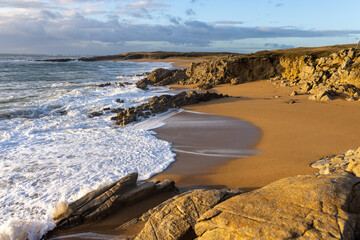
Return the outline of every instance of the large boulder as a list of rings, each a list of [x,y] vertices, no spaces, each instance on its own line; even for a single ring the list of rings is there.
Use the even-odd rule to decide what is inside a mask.
[[[258,190],[233,197],[221,203],[202,215],[195,226],[195,231],[198,236],[198,240],[209,239],[290,239],[294,238],[305,239],[359,239],[360,201],[360,179],[353,176],[336,174],[338,175],[309,175],[286,178],[278,181]]]
[[[160,205],[151,211],[151,215],[148,219],[142,231],[137,235],[136,240],[155,240],[186,239],[195,239],[194,227],[197,219],[204,213],[212,208],[217,204],[235,195],[242,193],[242,191],[235,189],[230,190],[228,189],[222,189],[220,190],[196,190],[184,193],[171,199]]]

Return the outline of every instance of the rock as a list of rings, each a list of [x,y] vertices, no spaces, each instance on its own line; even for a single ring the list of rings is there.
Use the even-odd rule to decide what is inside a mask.
[[[237,85],[241,83],[241,79],[239,78],[234,78],[230,80],[230,84],[233,85]]]
[[[326,93],[326,94],[321,97],[320,100],[321,101],[329,101],[333,100],[333,97],[330,95]]]
[[[149,115],[161,113],[165,112],[171,108],[179,108],[183,106],[211,100],[224,97],[224,95],[220,94],[207,92],[203,93],[198,93],[195,91],[190,91],[189,93],[185,92],[180,93],[175,95],[166,95],[156,96],[150,99],[148,103],[142,104],[136,108],[129,108],[123,111],[118,112],[117,116],[111,119],[116,120],[115,125],[119,125],[124,126],[128,124],[142,119]]]
[[[295,100],[291,100],[287,103],[292,104],[296,103],[296,101]]]
[[[97,87],[106,87],[111,85],[110,81],[109,83],[108,81],[107,83],[105,83],[97,85]]]
[[[301,88],[302,91],[306,93],[311,90],[313,85],[310,83],[305,83]]]
[[[196,190],[187,192],[168,200],[164,203],[153,209],[150,214],[146,214],[148,219],[142,231],[136,236],[135,240],[153,240],[188,239],[195,239],[194,227],[197,219],[204,213],[219,203],[233,196],[243,193],[242,191],[235,189],[231,190],[227,189],[222,189],[220,190]]]
[[[90,113],[89,113],[88,117],[91,118],[103,115],[105,113],[102,111],[95,111]]]
[[[348,52],[347,56],[351,59],[353,59],[354,58],[356,53],[355,54],[355,49],[353,48],[351,48]]]
[[[235,85],[244,82],[253,81],[263,79],[268,79],[276,76],[280,74],[279,58],[274,57],[232,56],[228,56],[216,60],[206,61],[199,63],[194,63],[185,71],[188,78],[181,83],[186,84],[195,84],[199,85],[206,84],[216,84],[216,85],[228,83],[235,84]]]
[[[66,228],[75,226],[83,222],[100,219],[110,215],[114,210],[126,205],[130,205],[157,193],[171,190],[175,188],[174,182],[171,180],[166,180],[163,182],[144,182],[136,183],[138,175],[137,173],[132,173],[105,187],[91,192],[74,202],[69,204],[66,211],[53,219],[57,222],[56,228]]]
[[[295,238],[304,239],[359,239],[360,201],[360,179],[353,176],[345,175],[307,175],[282,179],[258,190],[233,197],[217,205],[212,209],[203,214],[197,221],[195,228],[198,240],[244,239],[291,239]]]
[[[307,98],[310,100],[316,101],[317,99],[318,98],[314,95],[312,95]]]
[[[342,69],[349,67],[351,65],[352,61],[351,59],[347,59],[341,66],[341,68],[344,68]]]
[[[209,83],[205,83],[203,84],[199,84],[197,87],[197,89],[202,90],[206,90],[210,89],[214,87],[214,84]]]
[[[174,69],[168,70],[170,69],[164,69],[160,68],[155,70],[150,73],[148,77],[136,83],[137,87],[141,89],[146,89],[148,85],[161,86],[173,84],[179,83],[177,82],[181,81],[186,81],[188,78],[185,72],[185,69]]]
[[[319,169],[319,173],[322,174],[330,174],[334,173],[343,174],[348,174],[360,177],[360,169],[358,166],[360,163],[360,148],[356,150],[350,150],[345,153],[342,154],[325,157],[316,162],[312,164],[311,163],[311,167]]]
[[[294,96],[298,95],[297,91],[293,91],[290,95],[290,96]]]

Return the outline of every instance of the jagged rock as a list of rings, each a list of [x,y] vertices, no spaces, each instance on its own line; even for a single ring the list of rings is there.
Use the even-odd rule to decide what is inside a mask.
[[[242,82],[240,78],[234,78],[230,80],[230,84],[233,85],[237,85],[241,83]]]
[[[114,210],[126,205],[130,205],[157,193],[173,189],[175,186],[173,180],[166,180],[163,182],[144,182],[136,183],[138,175],[137,173],[132,173],[105,187],[91,192],[74,202],[69,204],[66,212],[54,219],[57,223],[56,228],[66,228],[75,226],[85,221],[89,221],[103,218],[111,214]]]
[[[197,86],[197,89],[202,90],[206,90],[210,89],[214,87],[214,84],[210,83],[203,83],[205,84],[201,84]]]
[[[324,87],[331,86],[332,90],[328,90],[327,95],[329,95],[323,99],[330,100],[335,96],[346,98],[353,96],[354,92],[359,92],[360,82],[360,71],[359,67],[360,61],[360,51],[353,49],[346,49],[336,53],[331,54],[327,57],[315,58],[311,56],[303,56],[290,60],[283,58],[280,62],[280,64],[283,68],[282,77],[295,81],[300,78],[304,84],[301,89],[304,93],[310,92],[316,96],[310,99],[321,100],[323,96],[317,96],[317,95]]]
[[[356,149],[358,150],[350,150],[342,154],[329,156],[323,158],[316,162],[312,164],[311,163],[311,167],[318,168],[320,174],[329,174],[333,173],[344,174],[350,174],[355,176],[360,177],[360,148]]]
[[[165,112],[171,108],[179,108],[186,105],[195,104],[200,102],[207,101],[213,99],[225,97],[224,95],[220,94],[207,92],[203,93],[198,93],[195,91],[187,92],[182,92],[178,94],[174,95],[166,95],[156,96],[150,99],[148,103],[145,103],[135,108],[129,108],[124,111],[118,112],[117,116],[111,119],[116,121],[115,125],[120,125],[124,126],[135,121],[142,119],[151,114],[156,114]]]
[[[360,178],[348,175],[340,175],[309,175],[292,177],[280,180],[258,190],[233,197],[217,205],[212,209],[203,214],[194,227],[199,240],[241,239],[291,239],[295,238],[304,239],[359,239],[360,201]]]
[[[224,83],[238,84],[244,82],[253,81],[261,79],[266,79],[274,77],[280,73],[279,59],[276,57],[251,57],[237,56],[233,57],[229,56],[220,59],[198,63],[194,63],[185,71],[188,78],[183,84],[199,84],[197,85],[206,84],[226,84]]]
[[[178,83],[180,81],[186,81],[188,78],[185,72],[185,69],[170,69],[172,70],[160,68],[155,70],[151,72],[147,78],[141,80],[136,83],[137,87],[141,89],[146,89],[148,85],[159,86],[174,84]]]
[[[111,85],[111,83],[109,82],[105,83],[103,83],[96,86],[98,87],[106,87]]]
[[[89,113],[88,117],[91,118],[103,115],[105,113],[102,111],[95,111],[90,113]]]
[[[319,100],[322,101],[329,101],[333,100],[333,97],[327,93],[323,95],[322,96]]]
[[[298,95],[298,92],[297,91],[293,91],[290,95],[290,96],[294,96]]]
[[[137,235],[136,240],[153,240],[188,239],[193,239],[196,237],[194,233],[194,227],[197,219],[204,213],[219,203],[233,196],[243,193],[241,190],[233,189],[234,190],[224,189],[219,190],[196,190],[185,193],[168,200],[166,202],[151,210],[151,217],[148,213],[146,216],[148,219],[142,231]]]

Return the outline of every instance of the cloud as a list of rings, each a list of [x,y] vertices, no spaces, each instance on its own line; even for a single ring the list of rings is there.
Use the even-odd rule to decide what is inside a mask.
[[[274,6],[279,7],[284,6],[284,4],[283,3],[279,3]]]
[[[174,24],[177,25],[181,23],[182,19],[178,17],[175,17],[168,15],[169,21]]]
[[[185,11],[185,12],[187,16],[193,16],[197,14],[190,8]]]
[[[229,21],[223,20],[225,21],[220,21],[212,22],[212,24],[225,25],[235,25],[242,24],[245,22],[239,21]]]
[[[265,43],[264,46],[269,49],[288,49],[293,48],[296,46],[292,45],[279,44],[275,43]]]
[[[47,4],[37,0],[28,1],[18,0],[0,0],[0,7],[11,8],[42,8],[46,6]]]
[[[151,13],[154,12],[158,11],[169,6],[168,4],[161,3],[151,0],[145,0],[141,1],[136,1],[131,3],[125,4],[121,4],[117,6],[118,12],[119,14],[123,14],[138,18],[143,18],[152,19],[153,17]]]
[[[0,10],[0,51],[9,51],[9,49],[60,49],[57,51],[74,46],[83,46],[85,50],[87,46],[116,46],[130,42],[134,42],[151,43],[156,42],[167,43],[171,45],[204,47],[212,44],[218,41],[229,41],[258,38],[305,38],[347,36],[354,34],[360,34],[360,30],[335,31],[327,30],[310,30],[286,27],[252,27],[238,26],[242,22],[232,21],[225,21],[210,23],[199,21],[183,21],[179,18],[167,16],[170,22],[167,24],[141,24],[129,21],[121,21],[114,17],[106,19],[98,19],[90,18],[83,14],[75,11],[58,11],[44,10],[37,13],[31,11],[18,14],[14,11],[11,15],[4,15]],[[285,45],[276,45],[269,43],[266,47],[272,48],[293,47]]]

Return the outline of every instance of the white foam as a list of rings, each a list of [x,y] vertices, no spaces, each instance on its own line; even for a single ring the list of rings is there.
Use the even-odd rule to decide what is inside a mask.
[[[101,117],[88,118],[88,114],[93,111],[101,111],[105,107],[115,108],[120,107],[125,108],[142,104],[157,93],[141,90],[132,85],[119,88],[112,86],[102,88],[89,86],[79,89],[55,92],[52,96],[38,101],[36,110],[40,112],[38,118],[14,118],[0,121],[0,239],[22,239],[37,240],[46,232],[54,227],[54,223],[51,217],[56,206],[61,202],[72,202],[92,190],[117,180],[125,175],[135,171],[139,173],[139,179],[146,179],[156,173],[163,171],[174,159],[170,143],[156,138],[154,132],[149,130],[151,124],[127,127],[115,127],[110,117],[116,114],[106,113]],[[139,80],[139,76],[125,79],[129,82]],[[116,98],[124,99],[124,103],[115,102]],[[161,123],[154,119],[152,127]],[[61,115],[58,111],[66,111],[67,115]]]

